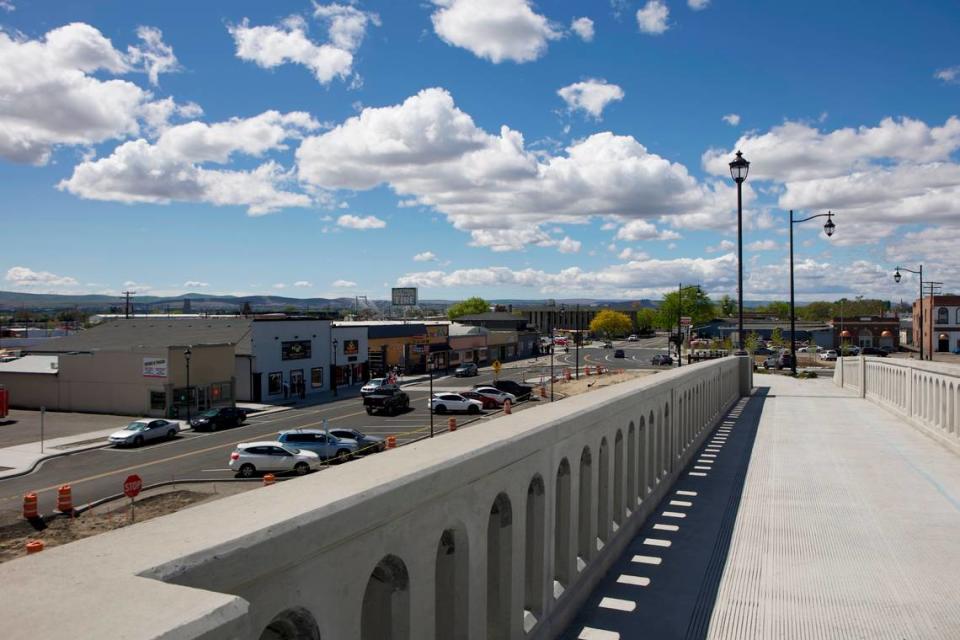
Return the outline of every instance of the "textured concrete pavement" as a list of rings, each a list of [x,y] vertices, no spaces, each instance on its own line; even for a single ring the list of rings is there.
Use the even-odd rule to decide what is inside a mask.
[[[833,386],[828,380],[800,381],[778,376],[757,376],[755,384],[770,387],[761,417],[730,550],[707,637],[715,639],[822,638],[960,639],[960,458],[886,411]]]

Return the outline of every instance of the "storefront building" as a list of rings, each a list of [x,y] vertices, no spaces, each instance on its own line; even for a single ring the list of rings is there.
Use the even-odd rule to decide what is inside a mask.
[[[495,360],[503,362],[517,358],[517,347],[518,337],[516,331],[502,330],[489,330],[487,337],[487,354],[488,358],[491,362]]]
[[[926,354],[938,352],[949,352],[960,349],[960,296],[954,295],[939,295],[925,297],[922,302],[924,318],[924,350]],[[920,309],[920,301],[915,301],[913,310],[915,343],[919,345]]]
[[[334,350],[333,361],[331,365],[333,372],[333,379],[337,388],[361,385],[369,379],[368,360],[368,340],[366,327],[350,326],[342,326],[334,323],[332,331]]]
[[[832,323],[835,330],[833,348],[838,349],[843,345],[850,345],[862,348],[880,348],[898,350],[900,343],[900,320],[895,317],[873,316],[862,316],[864,317],[834,318]]]
[[[325,320],[280,316],[276,317],[259,317],[252,320],[250,335],[250,352],[252,356],[251,387],[252,401],[268,403],[282,402],[294,399],[304,399],[321,393],[331,388],[331,323]]]
[[[360,322],[337,322],[336,327],[352,327],[364,329],[367,334],[367,343],[368,377],[381,377],[394,368],[403,373],[416,373],[426,371],[427,354],[429,354],[429,338],[426,325],[421,322],[386,321],[364,321]]]
[[[457,323],[452,323],[449,328],[450,358],[450,366],[455,367],[461,364],[472,363],[483,365],[488,363],[487,342],[488,331],[485,327],[465,325]]]

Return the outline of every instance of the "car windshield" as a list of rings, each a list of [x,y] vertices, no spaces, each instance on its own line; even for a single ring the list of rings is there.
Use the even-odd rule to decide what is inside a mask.
[[[143,422],[136,421],[128,424],[123,430],[136,431],[142,431],[148,429],[148,424]]]
[[[201,417],[205,417],[209,418],[218,416],[219,411],[215,409],[211,409],[201,414]]]
[[[384,378],[374,378],[369,381],[369,386],[380,386],[384,384],[385,380]]]

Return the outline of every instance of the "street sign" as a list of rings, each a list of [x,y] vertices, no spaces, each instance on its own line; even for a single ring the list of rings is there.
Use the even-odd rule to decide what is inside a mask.
[[[136,473],[127,477],[123,485],[124,494],[129,497],[132,498],[136,497],[140,492],[142,488],[142,479]]]
[[[680,322],[682,326],[689,326],[692,322],[692,318],[690,317],[684,316],[680,318]]]
[[[492,364],[492,369],[493,367],[494,372],[498,374],[501,370],[502,366],[499,360],[495,360]]]
[[[392,288],[392,304],[395,306],[417,306],[417,288],[412,287],[410,288]]]

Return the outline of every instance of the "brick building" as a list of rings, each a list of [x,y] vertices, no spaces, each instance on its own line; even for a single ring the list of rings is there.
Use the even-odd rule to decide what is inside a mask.
[[[841,345],[852,345],[860,347],[890,348],[895,351],[899,349],[900,339],[900,320],[896,317],[874,316],[853,316],[855,317],[834,318],[832,322],[834,329],[834,348],[839,349]]]
[[[960,295],[937,295],[923,298],[923,332],[924,355],[936,352],[946,352],[960,349]],[[922,301],[918,300],[913,303],[913,323],[914,343],[920,345],[920,307]]]

